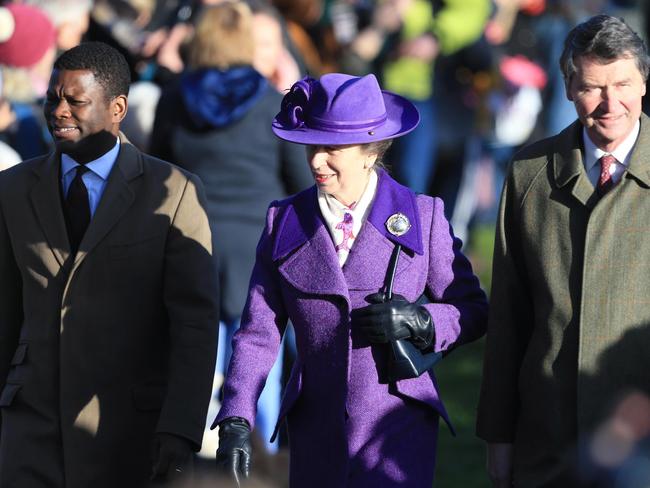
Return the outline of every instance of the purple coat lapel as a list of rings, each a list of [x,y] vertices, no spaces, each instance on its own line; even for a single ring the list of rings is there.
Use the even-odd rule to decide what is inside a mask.
[[[367,222],[363,227],[343,269],[344,276],[349,290],[368,290],[373,292],[383,290],[385,283],[388,262],[395,246],[393,242],[377,231],[374,226]],[[399,260],[396,275],[398,277],[409,269],[414,258],[402,251]]]
[[[381,170],[375,200],[367,220],[362,229],[343,270],[341,270],[331,237],[322,219],[318,206],[315,186],[297,195],[280,222],[273,252],[273,260],[278,261],[291,254],[279,267],[279,271],[293,286],[306,293],[343,296],[349,304],[349,289],[380,289],[384,282],[385,270],[376,268],[376,262],[386,262],[396,243],[418,255],[423,255],[421,227],[415,194],[388,177],[385,171]],[[398,212],[404,214],[411,224],[411,228],[402,236],[395,236],[388,231],[385,224],[389,217]],[[403,273],[410,265],[412,258],[403,253],[400,259],[397,275]]]
[[[297,195],[280,222],[273,252],[273,260],[277,261],[289,256],[278,268],[280,273],[296,288],[305,293],[325,295],[340,295],[350,304],[347,285],[340,267],[330,234],[321,218],[317,203],[316,186]]]
[[[421,232],[421,224],[417,208],[416,195],[409,189],[399,184],[387,175],[384,170],[379,170],[379,179],[375,201],[368,217],[368,221],[384,236],[391,241],[420,255],[424,253]],[[400,236],[396,236],[390,233],[385,225],[390,216],[398,212],[404,214],[411,224],[411,228],[404,234]]]
[[[387,263],[396,244],[401,244],[403,248],[418,254],[423,255],[423,245],[420,230],[420,218],[416,206],[416,195],[403,186],[399,185],[382,170],[379,174],[379,179],[375,201],[368,217],[362,228],[343,269],[348,288],[352,290],[366,289],[376,291],[384,287],[386,271],[384,264],[378,268],[377,263]],[[388,231],[385,224],[389,217],[398,212],[404,214],[411,223],[411,227],[403,236],[395,236]],[[409,254],[403,252],[400,256],[396,276],[400,275],[410,267],[413,259]]]

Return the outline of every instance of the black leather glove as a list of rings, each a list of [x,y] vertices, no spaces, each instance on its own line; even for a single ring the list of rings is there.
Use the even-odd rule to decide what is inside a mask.
[[[375,293],[365,298],[371,305],[352,311],[352,321],[360,326],[361,330],[370,341],[376,343],[384,343],[401,339],[407,339],[420,349],[425,349],[434,343],[435,334],[433,322],[429,313],[424,307],[409,302],[402,295],[393,295],[392,300],[386,301],[383,293]]]
[[[250,473],[251,455],[251,430],[249,424],[245,419],[238,417],[230,417],[223,420],[219,425],[219,445],[216,455],[216,461],[218,470],[228,473],[239,485],[240,479],[249,477]]]
[[[169,481],[178,479],[190,474],[192,467],[192,445],[190,441],[182,437],[167,433],[155,433],[152,446],[152,468],[151,481]]]

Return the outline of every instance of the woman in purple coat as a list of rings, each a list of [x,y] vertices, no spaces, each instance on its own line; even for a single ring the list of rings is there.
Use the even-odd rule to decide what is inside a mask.
[[[287,418],[290,452],[290,482],[292,487],[391,487],[428,488],[432,487],[439,416],[450,423],[430,368],[419,375],[394,375],[394,345],[406,343],[418,359],[429,358],[484,335],[487,305],[485,296],[444,216],[442,200],[415,194],[392,179],[380,165],[391,139],[409,132],[418,124],[418,112],[408,100],[381,90],[373,74],[359,78],[333,72],[315,80],[308,77],[296,83],[282,101],[281,110],[273,122],[273,132],[283,140],[306,145],[308,162],[316,185],[283,201],[271,203],[257,253],[241,327],[233,339],[233,353],[225,385],[222,407],[212,426],[220,425],[220,442],[216,463],[237,478],[249,476],[250,464],[250,429],[254,426],[256,402],[276,355],[287,321],[291,320],[296,333],[297,356],[283,399],[278,423]]]

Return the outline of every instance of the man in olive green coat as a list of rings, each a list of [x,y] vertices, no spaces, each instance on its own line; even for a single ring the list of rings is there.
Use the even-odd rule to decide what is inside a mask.
[[[636,391],[650,396],[650,119],[640,112],[648,71],[648,57],[642,41],[622,20],[600,14],[575,27],[568,35],[560,63],[565,79],[567,96],[574,103],[579,119],[559,134],[525,148],[515,158],[505,182],[497,228],[489,328],[477,428],[478,435],[488,442],[488,473],[495,487],[567,487],[596,486],[595,459],[589,459],[594,433],[625,395]]]

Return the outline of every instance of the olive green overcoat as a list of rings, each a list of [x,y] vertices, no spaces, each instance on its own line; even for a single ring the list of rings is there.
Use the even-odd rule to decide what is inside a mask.
[[[528,146],[515,156],[504,185],[497,225],[487,345],[477,424],[478,436],[489,442],[514,442],[514,480],[517,487],[537,487],[557,476],[563,470],[575,468],[576,447],[585,445],[592,431],[628,391],[640,390],[650,395],[650,119],[642,114],[640,134],[621,182],[599,200],[583,166],[582,125],[577,121],[557,135]]]

